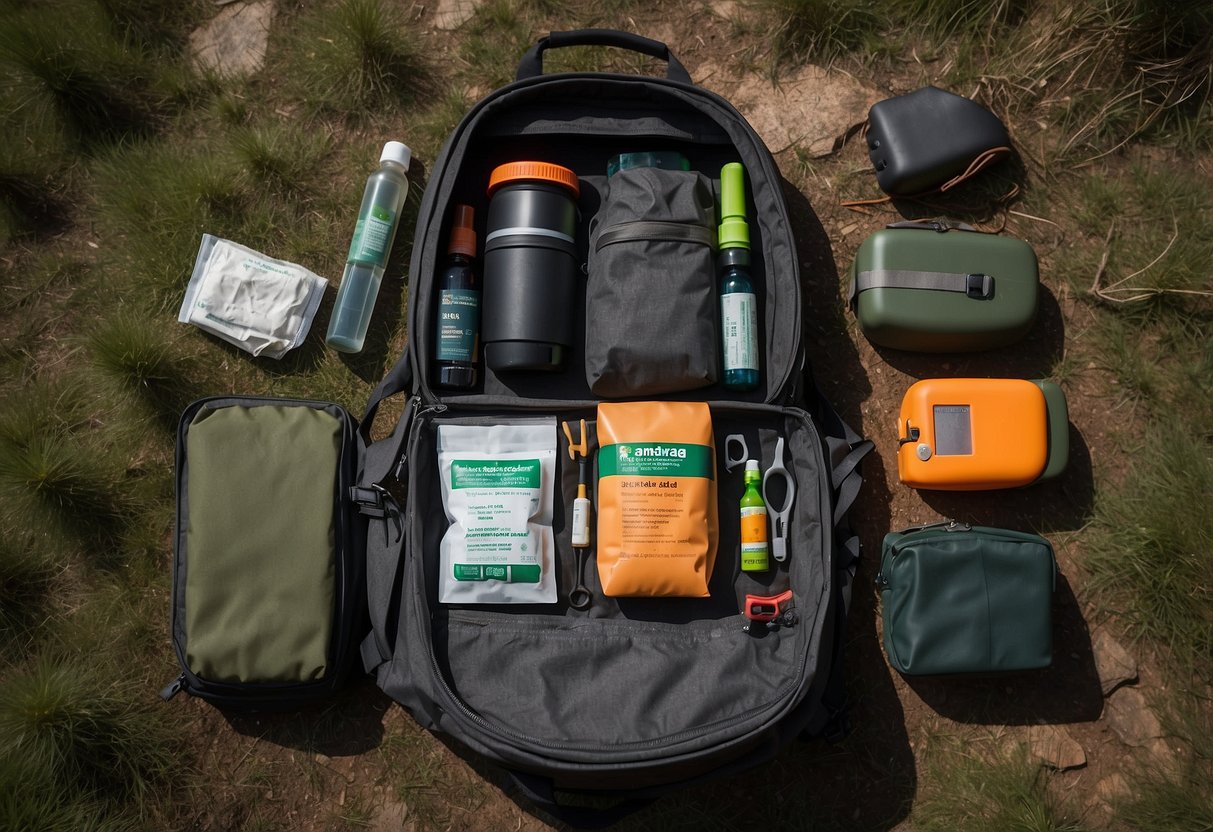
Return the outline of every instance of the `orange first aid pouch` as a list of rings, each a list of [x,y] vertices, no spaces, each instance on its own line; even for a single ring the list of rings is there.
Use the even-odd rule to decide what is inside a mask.
[[[715,452],[710,409],[703,402],[633,402],[599,404],[597,413],[598,461],[598,514],[597,565],[605,596],[663,596],[706,597],[718,546],[717,485],[715,478]]]

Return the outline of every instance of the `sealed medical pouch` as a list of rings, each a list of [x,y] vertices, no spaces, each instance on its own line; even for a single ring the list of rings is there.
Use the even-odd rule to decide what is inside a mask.
[[[714,443],[711,412],[706,402],[630,402],[600,404],[597,411],[598,461],[598,496],[597,565],[605,596],[669,596],[708,597],[719,537]]]
[[[910,93],[881,101],[871,107],[866,135],[870,156],[880,188],[891,196],[912,196],[936,191],[945,192],[990,165],[1011,155],[1010,138],[1005,125],[991,111],[969,99],[929,86]]]
[[[867,237],[858,249],[851,272],[850,302],[866,337],[875,345],[919,352],[960,352],[990,349],[1014,343],[1029,333],[1036,316],[1039,282],[1037,257],[1029,243],[1009,237],[979,232],[939,221],[928,223],[911,222],[894,224]]]
[[[229,397],[203,399],[189,406],[180,420],[177,447],[177,518],[174,550],[171,637],[183,673],[162,694],[167,698],[181,690],[227,707],[282,709],[327,696],[341,683],[354,656],[363,625],[365,589],[363,582],[365,527],[351,501],[351,487],[356,484],[363,447],[353,418],[336,404],[295,400]]]
[[[943,523],[887,534],[883,541],[881,569],[876,580],[881,596],[884,646],[891,666],[907,676],[996,673],[1046,668],[1052,660],[1052,627],[1051,608],[1056,576],[1055,554],[1048,540],[1033,534],[953,523]]]
[[[716,247],[715,198],[711,180],[697,172],[644,167],[621,170],[606,180],[604,202],[591,224],[586,307],[586,379],[594,395],[605,397],[649,396],[696,389],[715,384],[718,374],[718,316],[714,261]]]
[[[179,322],[192,324],[254,355],[278,359],[305,340],[322,299],[327,281],[299,265],[269,257],[247,247],[205,233],[178,316]]]

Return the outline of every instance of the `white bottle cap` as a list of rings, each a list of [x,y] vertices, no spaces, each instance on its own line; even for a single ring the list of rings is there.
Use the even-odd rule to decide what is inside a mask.
[[[411,159],[411,151],[409,147],[401,142],[394,141],[390,141],[385,144],[379,162],[390,161],[400,164],[407,171],[409,167]]]
[[[746,461],[745,471],[759,471],[759,464],[758,460],[754,459],[750,459]]]

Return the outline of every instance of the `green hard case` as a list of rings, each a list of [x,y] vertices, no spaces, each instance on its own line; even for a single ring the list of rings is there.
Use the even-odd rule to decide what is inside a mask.
[[[881,596],[884,647],[891,666],[908,676],[999,673],[1047,668],[1052,660],[1052,599],[1056,577],[1055,555],[1048,541],[1037,535],[994,528],[972,527],[954,522],[931,525],[888,534],[883,540],[881,570],[876,580]]]
[[[873,234],[860,245],[851,273],[851,302],[865,336],[875,345],[917,352],[964,352],[984,350],[1008,345],[1024,337],[1032,327],[1037,308],[1038,262],[1031,245],[1017,239],[978,232],[966,227],[937,222],[895,224]]]

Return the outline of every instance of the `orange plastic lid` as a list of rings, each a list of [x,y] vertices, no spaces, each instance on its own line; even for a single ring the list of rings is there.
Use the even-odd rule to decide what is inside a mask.
[[[473,225],[474,221],[474,212],[471,206],[460,204],[456,204],[454,214],[454,220],[449,240],[448,253],[453,254],[461,254],[471,257],[475,257],[476,251],[476,236]]]
[[[488,189],[490,195],[500,186],[519,181],[543,181],[569,188],[575,196],[579,196],[579,182],[575,173],[569,169],[552,163],[532,161],[519,161],[500,165],[492,171]]]

